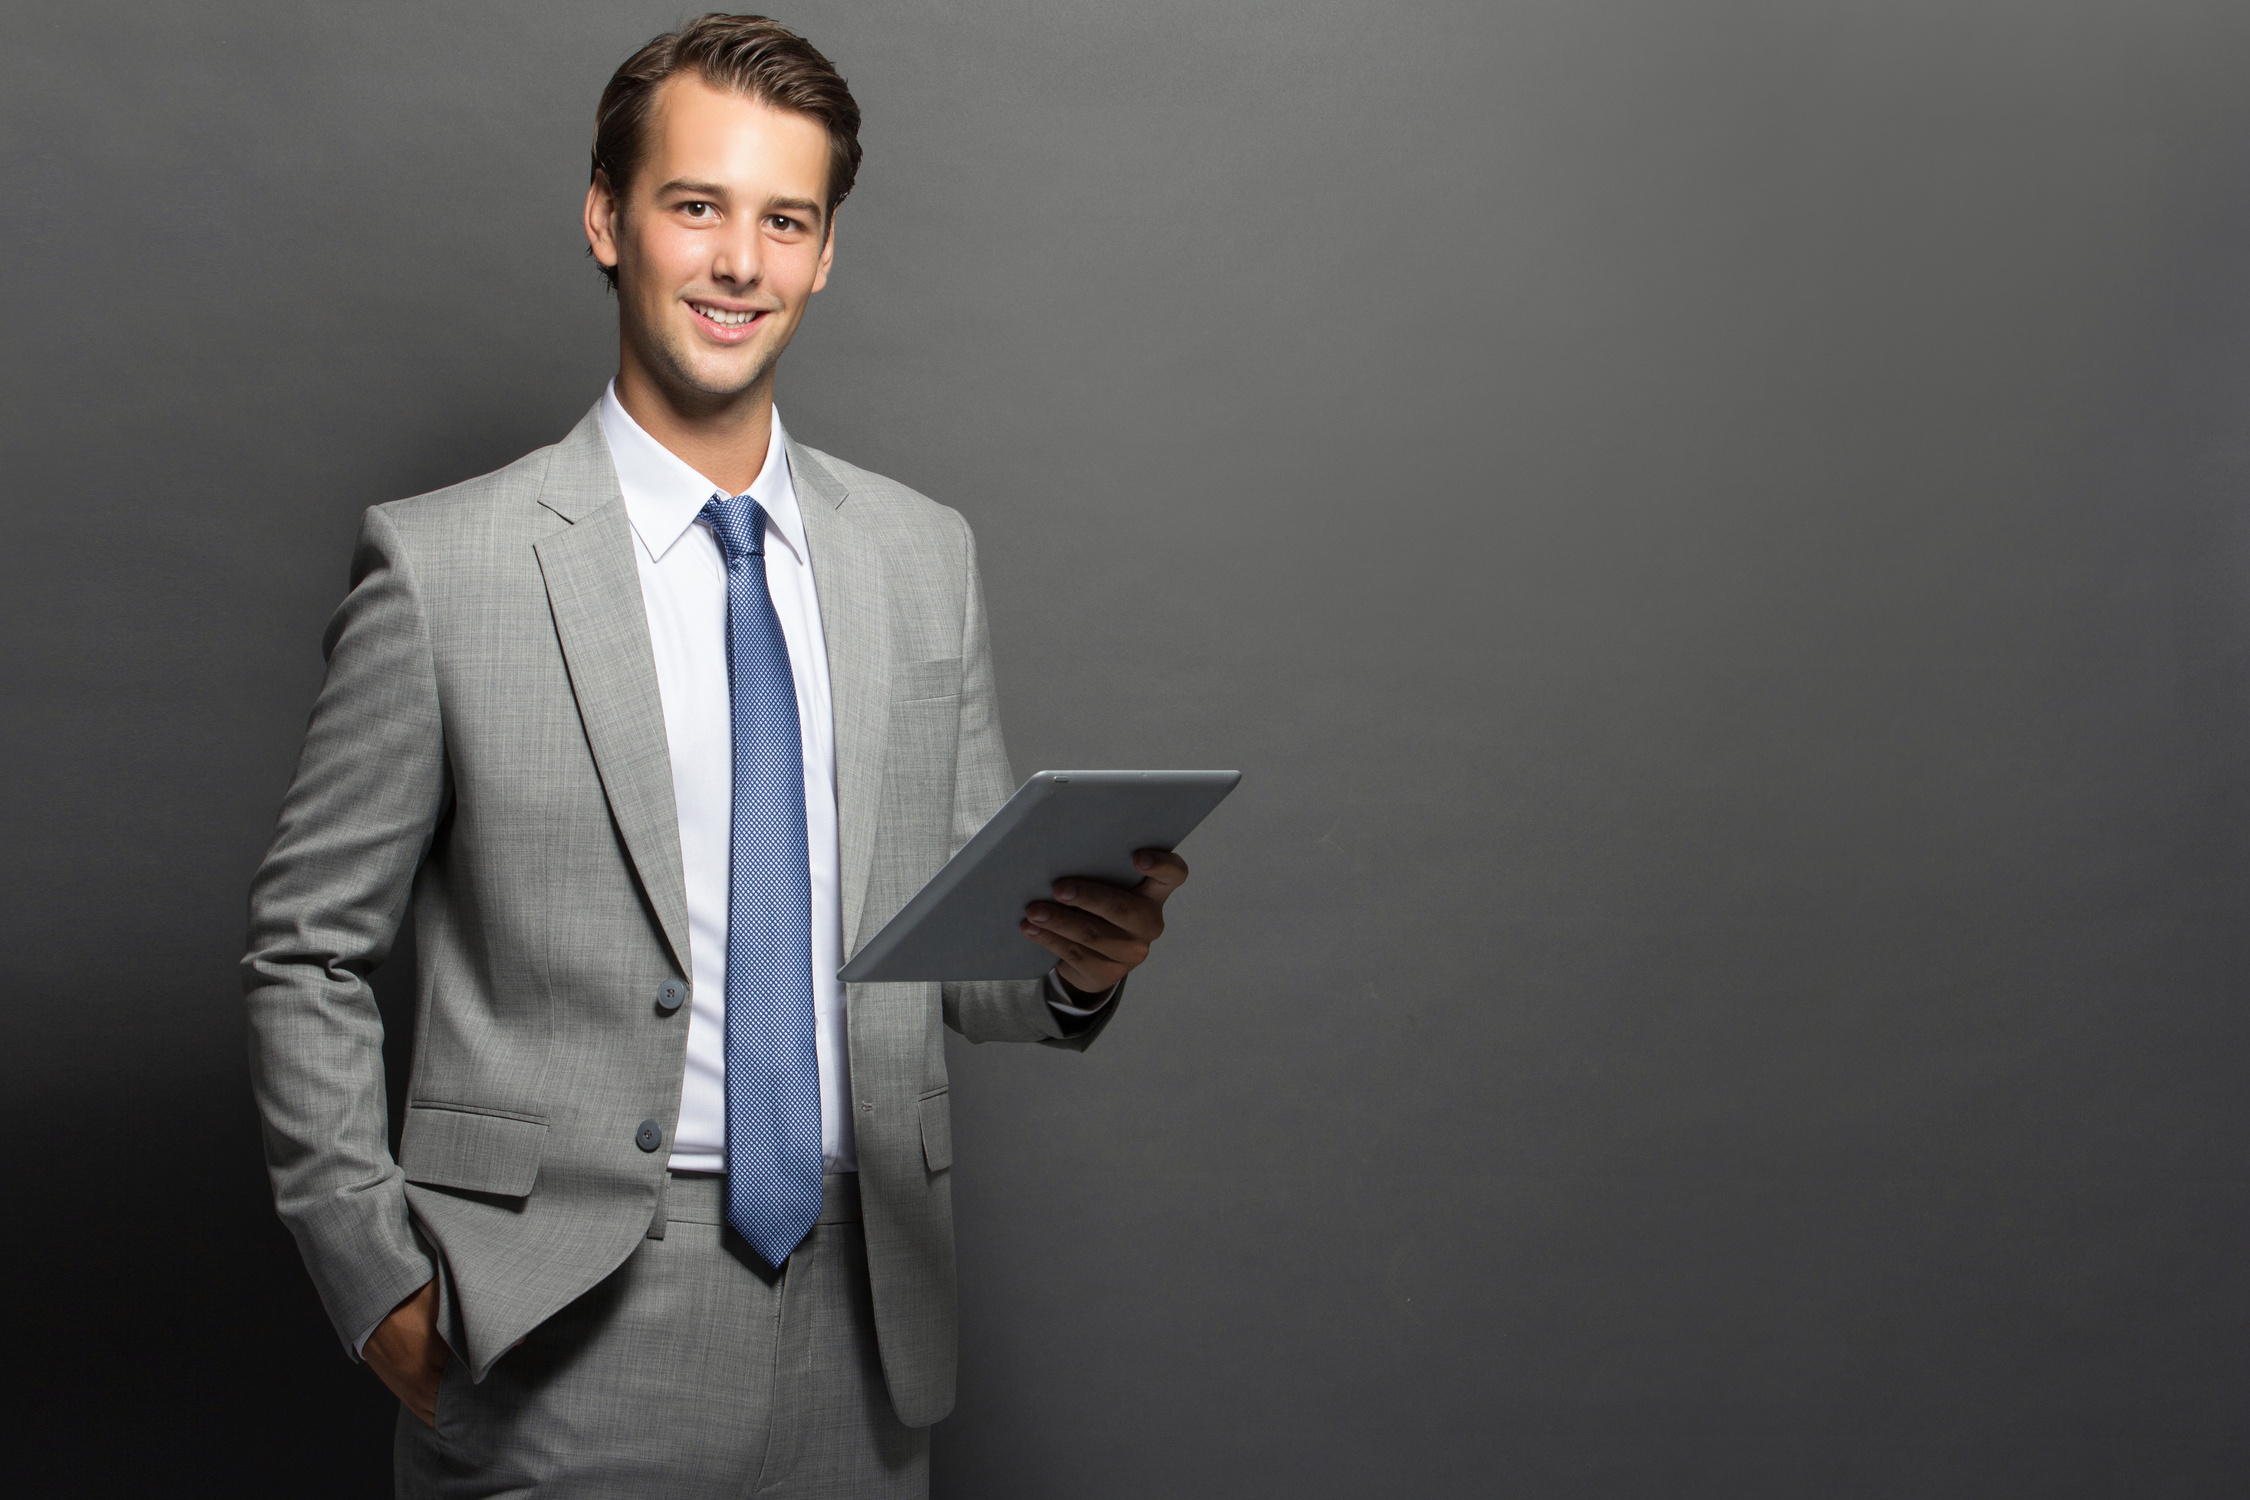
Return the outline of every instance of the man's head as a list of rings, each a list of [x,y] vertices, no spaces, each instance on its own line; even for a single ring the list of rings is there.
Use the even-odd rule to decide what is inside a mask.
[[[618,294],[627,363],[637,362],[676,399],[695,404],[726,402],[766,382],[830,265],[834,210],[851,188],[860,159],[858,109],[844,81],[821,54],[778,23],[763,17],[710,14],[647,44],[621,66],[605,90],[598,111],[585,223],[591,251]]]

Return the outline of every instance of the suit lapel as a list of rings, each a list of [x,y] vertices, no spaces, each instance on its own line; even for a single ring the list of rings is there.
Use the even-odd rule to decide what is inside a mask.
[[[819,460],[791,440],[788,453],[810,553],[829,666],[836,756],[843,953],[848,959],[855,950],[872,867],[888,726],[889,636],[880,548],[852,517],[847,506],[849,491]]]
[[[629,523],[597,414],[597,406],[557,448],[542,484],[540,502],[573,524],[535,544],[570,681],[590,748],[616,825],[682,974],[691,974],[688,917],[670,762],[660,695]]]

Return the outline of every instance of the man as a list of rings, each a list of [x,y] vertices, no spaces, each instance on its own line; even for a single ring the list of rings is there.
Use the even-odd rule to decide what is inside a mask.
[[[924,1495],[928,1429],[953,1403],[955,1343],[949,1115],[941,1020],[971,1038],[1086,1046],[1107,1022],[1187,869],[1174,855],[1145,850],[1135,891],[1073,880],[1027,910],[1022,931],[1057,958],[1044,982],[838,985],[836,970],[996,808],[1009,791],[972,538],[955,512],[788,439],[773,406],[775,365],[832,265],[835,215],[859,163],[857,105],[825,58],[772,20],[714,14],[650,43],[620,69],[601,99],[584,228],[618,299],[621,350],[615,381],[568,437],[488,477],[368,511],[302,757],[253,893],[246,972],[252,1063],[275,1194],[342,1340],[398,1395],[397,1487],[410,1495]],[[411,899],[419,960],[415,1053],[397,1159],[388,1148],[380,1021],[367,985]]]

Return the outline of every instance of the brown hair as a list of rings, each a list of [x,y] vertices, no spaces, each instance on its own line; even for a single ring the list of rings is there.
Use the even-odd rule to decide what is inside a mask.
[[[675,31],[655,37],[620,65],[601,95],[591,155],[593,177],[606,177],[621,204],[644,151],[647,122],[658,87],[677,73],[693,70],[713,86],[743,93],[772,106],[806,115],[826,127],[831,147],[825,217],[829,218],[853,186],[862,155],[857,136],[862,117],[848,86],[825,56],[780,23],[764,16],[707,13]],[[616,268],[601,268],[614,290]]]

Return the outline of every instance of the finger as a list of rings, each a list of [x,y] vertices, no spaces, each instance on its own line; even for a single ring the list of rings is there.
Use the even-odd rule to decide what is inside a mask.
[[[1127,971],[1124,967],[1108,961],[1085,947],[1057,934],[1033,929],[1029,933],[1058,958],[1057,971],[1063,980],[1081,993],[1100,994],[1114,987]]]
[[[1024,912],[1027,918],[1042,925],[1053,926],[1083,941],[1097,941],[1108,938],[1139,938],[1143,935],[1133,927],[1114,922],[1086,907],[1036,901],[1027,905]],[[1145,923],[1153,920],[1153,908],[1125,915],[1139,915]]]
[[[1099,954],[1068,938],[1035,926],[1027,921],[1020,925],[1023,932],[1055,955],[1063,971],[1063,978],[1082,992],[1099,993],[1112,988],[1125,971],[1124,967],[1103,958]]]
[[[1145,849],[1135,853],[1134,866],[1145,875],[1134,892],[1161,905],[1188,877],[1189,869],[1185,861],[1174,852],[1157,849]]]
[[[1098,918],[1063,907],[1050,907],[1040,904],[1029,918],[1032,923],[1092,950],[1110,960],[1131,967],[1145,961],[1150,945],[1149,941],[1116,928]]]
[[[1094,913],[1123,931],[1150,940],[1161,934],[1163,926],[1160,905],[1147,897],[1106,883],[1078,878],[1069,878],[1055,883],[1056,901]]]

